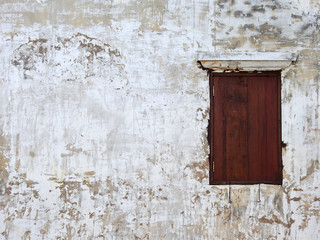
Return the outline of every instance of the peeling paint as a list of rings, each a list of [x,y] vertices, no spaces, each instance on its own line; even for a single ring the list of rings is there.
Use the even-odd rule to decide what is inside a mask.
[[[272,1],[268,2],[223,0],[207,1],[164,1],[156,0],[136,1],[106,0],[84,1],[13,0],[0,2],[0,103],[0,238],[9,239],[319,239],[320,202],[319,195],[319,129],[320,3],[315,0]],[[243,58],[247,52],[297,53],[297,60],[282,67],[280,62],[271,58],[270,65],[282,70],[282,134],[283,186],[257,185],[216,186],[209,186],[209,148],[207,127],[209,119],[210,98],[207,74],[202,68],[213,66],[220,71],[243,71],[248,67],[241,58],[235,65],[221,61],[202,61],[202,67],[197,66],[197,52],[227,53],[241,53]]]

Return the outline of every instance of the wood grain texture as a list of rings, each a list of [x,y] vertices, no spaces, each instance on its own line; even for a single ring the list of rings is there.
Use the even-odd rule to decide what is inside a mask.
[[[211,115],[214,119],[211,125],[214,139],[211,141],[214,154],[210,158],[214,166],[214,172],[210,184],[237,184],[260,183],[281,184],[282,180],[281,169],[281,157],[279,154],[281,139],[280,112],[279,92],[280,84],[280,72],[267,72],[263,73],[213,73],[210,79],[213,83],[215,92],[214,102],[211,104],[212,108]]]

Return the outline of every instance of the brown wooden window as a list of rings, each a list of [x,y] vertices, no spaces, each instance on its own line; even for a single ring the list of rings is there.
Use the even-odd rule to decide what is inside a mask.
[[[210,150],[210,184],[253,184],[257,183],[278,184],[282,184],[281,138],[281,71],[273,72],[249,73],[242,72],[236,73],[210,73],[210,95],[211,103],[209,132]]]

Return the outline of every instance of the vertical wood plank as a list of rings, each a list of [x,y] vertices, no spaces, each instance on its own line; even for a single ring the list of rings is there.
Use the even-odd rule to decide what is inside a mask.
[[[214,148],[215,144],[214,131],[214,102],[215,102],[213,93],[214,89],[214,77],[211,71],[209,74],[209,88],[210,108],[210,115],[208,127],[208,141],[210,149],[209,158],[209,184],[214,184],[214,177],[213,179],[214,171]]]
[[[213,151],[214,167],[214,171],[213,175],[214,181],[225,181],[225,168],[226,170],[224,158],[225,159],[224,153],[225,153],[224,147],[225,145],[225,129],[223,115],[223,111],[225,103],[224,98],[225,94],[225,90],[222,77],[214,76],[214,86],[215,90],[214,103],[213,111],[214,113],[214,124],[213,122],[214,132],[213,134],[214,138],[214,147]]]
[[[277,179],[276,183],[282,185],[283,174],[282,155],[282,120],[281,101],[281,73],[280,71],[277,75],[277,93],[278,91],[277,98],[277,112],[278,110],[277,117],[277,121],[278,121],[277,125],[278,137],[277,141],[278,155],[277,161],[278,163],[278,172]]]
[[[244,181],[248,180],[247,169],[248,169],[247,152],[247,81],[245,77],[233,77],[224,79],[226,93],[224,113],[226,133],[225,135],[226,141],[225,151],[226,171],[226,178],[230,181]]]
[[[267,104],[265,100],[265,83],[261,77],[257,76],[249,77],[248,92],[249,92],[248,103],[248,110],[249,112],[248,123],[249,128],[248,135],[249,142],[248,140],[249,159],[248,157],[249,165],[249,173],[251,181],[257,181],[261,179],[265,179],[266,174],[267,155],[266,157],[267,145],[267,139],[266,118],[266,113],[265,109]]]
[[[267,114],[266,114],[267,144],[266,154],[267,158],[267,174],[266,178],[270,181],[277,181],[279,176],[278,171],[278,131],[278,106],[277,102],[278,98],[277,83],[277,77],[270,77],[268,78],[263,78],[266,83],[265,96],[266,94],[266,110]]]

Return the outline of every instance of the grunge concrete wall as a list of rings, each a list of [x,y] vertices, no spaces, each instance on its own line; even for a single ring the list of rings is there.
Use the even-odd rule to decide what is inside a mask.
[[[0,6],[0,239],[320,239],[320,216],[319,124],[320,4],[317,0],[247,1],[221,0],[214,1],[116,0],[1,0]],[[207,131],[209,105],[208,76],[197,64],[197,51],[218,52],[293,52],[298,54],[297,63],[282,73],[282,136],[286,145],[283,149],[283,186],[261,185],[261,201],[258,202],[258,185],[236,186],[231,188],[231,203],[228,202],[228,186],[208,186],[208,154]]]

